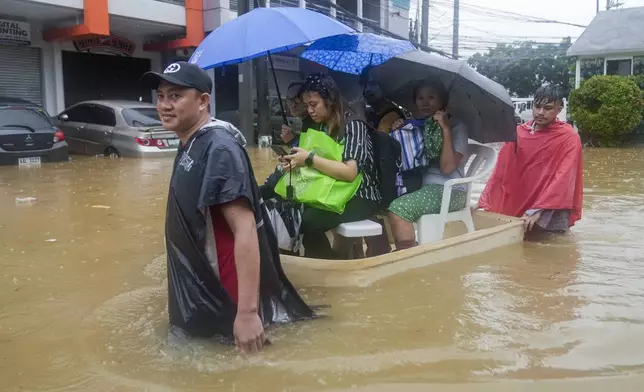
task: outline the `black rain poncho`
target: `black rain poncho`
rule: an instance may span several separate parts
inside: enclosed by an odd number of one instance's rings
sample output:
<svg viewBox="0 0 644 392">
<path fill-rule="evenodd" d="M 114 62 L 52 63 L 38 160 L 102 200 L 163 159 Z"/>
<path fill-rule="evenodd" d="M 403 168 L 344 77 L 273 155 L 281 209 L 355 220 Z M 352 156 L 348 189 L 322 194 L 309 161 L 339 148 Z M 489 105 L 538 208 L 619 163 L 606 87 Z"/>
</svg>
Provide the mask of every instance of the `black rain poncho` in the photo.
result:
<svg viewBox="0 0 644 392">
<path fill-rule="evenodd" d="M 174 163 L 168 199 L 166 221 L 166 237 L 168 276 L 169 316 L 172 325 L 195 337 L 232 336 L 236 305 L 222 286 L 206 252 L 206 236 L 213 234 L 208 232 L 208 208 L 244 197 L 248 199 L 255 213 L 260 253 L 260 291 L 259 312 L 264 324 L 283 323 L 315 317 L 314 312 L 305 303 L 285 275 L 281 266 L 277 242 L 257 186 L 248 154 L 231 133 L 219 126 L 201 129 L 179 150 Z"/>
</svg>

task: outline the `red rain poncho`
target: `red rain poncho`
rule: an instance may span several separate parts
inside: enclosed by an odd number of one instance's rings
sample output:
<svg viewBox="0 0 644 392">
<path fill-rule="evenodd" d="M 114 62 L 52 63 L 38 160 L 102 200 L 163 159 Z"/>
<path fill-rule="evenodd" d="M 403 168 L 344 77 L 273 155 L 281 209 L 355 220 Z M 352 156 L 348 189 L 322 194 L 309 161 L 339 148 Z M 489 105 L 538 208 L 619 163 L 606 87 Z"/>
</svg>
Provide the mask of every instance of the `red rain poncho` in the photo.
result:
<svg viewBox="0 0 644 392">
<path fill-rule="evenodd" d="M 495 169 L 480 198 L 479 207 L 485 210 L 510 216 L 522 217 L 528 209 L 559 210 L 570 210 L 569 227 L 581 218 L 583 193 L 582 148 L 580 139 L 576 131 L 568 124 L 557 120 L 548 127 L 532 133 L 532 122 L 520 125 L 517 129 L 517 143 L 511 142 L 505 143 L 499 155 Z"/>
</svg>

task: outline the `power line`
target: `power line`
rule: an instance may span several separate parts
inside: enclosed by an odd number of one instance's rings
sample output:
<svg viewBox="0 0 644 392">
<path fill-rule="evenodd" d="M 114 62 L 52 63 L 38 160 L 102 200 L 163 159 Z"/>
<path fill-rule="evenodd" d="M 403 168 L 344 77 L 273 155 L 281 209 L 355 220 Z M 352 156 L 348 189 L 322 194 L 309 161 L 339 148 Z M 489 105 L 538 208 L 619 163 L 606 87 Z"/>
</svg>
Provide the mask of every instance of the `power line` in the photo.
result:
<svg viewBox="0 0 644 392">
<path fill-rule="evenodd" d="M 508 11 L 501 10 L 464 3 L 460 3 L 460 9 L 481 16 L 486 16 L 496 18 L 501 18 L 532 23 L 539 23 L 560 24 L 583 28 L 588 26 L 569 22 L 526 15 Z M 433 3 L 450 7 L 450 8 L 454 6 L 454 0 L 433 0 Z"/>
<path fill-rule="evenodd" d="M 460 18 L 459 14 L 460 10 L 460 0 L 454 0 L 453 32 L 452 36 L 453 40 L 452 49 L 452 55 L 454 59 L 458 59 L 459 55 L 459 30 Z"/>
<path fill-rule="evenodd" d="M 421 43 L 428 46 L 428 39 L 429 17 L 429 0 L 422 0 L 421 21 Z"/>
</svg>

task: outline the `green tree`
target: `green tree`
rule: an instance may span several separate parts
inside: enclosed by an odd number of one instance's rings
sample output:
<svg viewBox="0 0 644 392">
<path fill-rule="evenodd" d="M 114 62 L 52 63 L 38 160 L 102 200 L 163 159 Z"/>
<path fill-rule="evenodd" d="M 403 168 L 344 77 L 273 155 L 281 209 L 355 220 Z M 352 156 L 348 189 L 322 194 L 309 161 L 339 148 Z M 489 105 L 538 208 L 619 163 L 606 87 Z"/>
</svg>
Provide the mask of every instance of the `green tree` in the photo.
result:
<svg viewBox="0 0 644 392">
<path fill-rule="evenodd" d="M 594 76 L 585 82 L 577 89 L 570 94 L 569 105 L 572 117 L 583 132 L 588 134 L 602 146 L 614 146 L 619 144 L 642 120 L 643 107 L 642 92 L 633 77 L 611 76 Z"/>
<path fill-rule="evenodd" d="M 566 56 L 566 52 L 571 45 L 571 38 L 567 37 L 557 44 L 543 44 L 530 41 L 518 42 L 511 44 L 500 44 L 483 54 L 477 53 L 468 59 L 468 63 L 480 73 L 504 86 L 512 93 L 522 97 L 529 97 L 541 86 L 548 83 L 556 84 L 562 86 L 568 95 L 573 86 L 571 82 L 574 78 L 574 59 Z"/>
</svg>

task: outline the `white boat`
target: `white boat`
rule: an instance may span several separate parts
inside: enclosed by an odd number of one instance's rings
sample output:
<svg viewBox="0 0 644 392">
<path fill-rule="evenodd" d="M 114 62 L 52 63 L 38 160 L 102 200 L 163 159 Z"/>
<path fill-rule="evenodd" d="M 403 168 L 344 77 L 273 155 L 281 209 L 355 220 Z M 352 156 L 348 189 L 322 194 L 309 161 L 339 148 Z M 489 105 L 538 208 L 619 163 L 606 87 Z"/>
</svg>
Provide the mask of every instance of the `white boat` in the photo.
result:
<svg viewBox="0 0 644 392">
<path fill-rule="evenodd" d="M 299 286 L 322 286 L 331 287 L 352 286 L 365 287 L 377 281 L 401 272 L 470 256 L 502 247 L 522 243 L 524 236 L 523 223 L 520 219 L 478 210 L 472 214 L 475 230 L 469 234 L 462 222 L 452 222 L 447 225 L 442 240 L 418 246 L 414 248 L 373 257 L 349 260 L 325 260 L 285 255 L 281 256 L 282 265 L 289 279 Z"/>
</svg>

